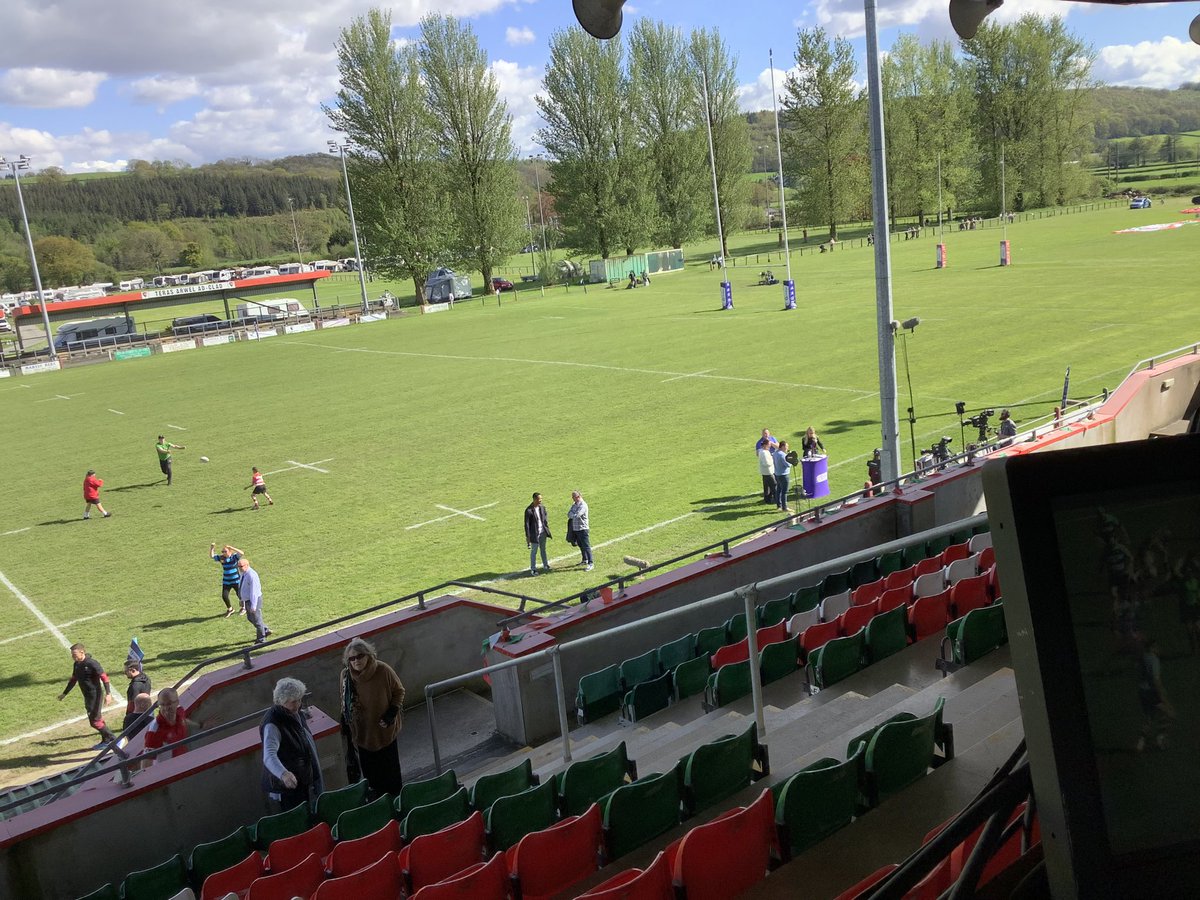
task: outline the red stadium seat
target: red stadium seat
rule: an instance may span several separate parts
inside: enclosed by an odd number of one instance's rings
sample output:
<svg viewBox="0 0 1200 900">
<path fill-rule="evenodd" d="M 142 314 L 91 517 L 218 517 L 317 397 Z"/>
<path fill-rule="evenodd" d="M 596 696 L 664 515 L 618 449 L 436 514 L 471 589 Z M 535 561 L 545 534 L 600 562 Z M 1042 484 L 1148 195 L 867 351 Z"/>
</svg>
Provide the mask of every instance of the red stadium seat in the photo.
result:
<svg viewBox="0 0 1200 900">
<path fill-rule="evenodd" d="M 852 635 L 865 626 L 878 613 L 878 605 L 876 601 L 868 605 L 852 606 L 839 616 L 838 621 L 839 629 L 842 636 Z"/>
<path fill-rule="evenodd" d="M 861 585 L 852 592 L 852 605 L 865 605 L 879 598 L 886 589 L 885 584 L 885 579 L 883 578 Z"/>
<path fill-rule="evenodd" d="M 887 590 L 881 595 L 878 601 L 878 612 L 883 613 L 902 606 L 906 606 L 911 602 L 912 598 L 911 585 Z"/>
<path fill-rule="evenodd" d="M 210 875 L 204 880 L 200 896 L 202 900 L 222 900 L 231 892 L 243 897 L 254 881 L 261 876 L 264 870 L 263 858 L 254 850 L 244 860 L 233 866 Z"/>
<path fill-rule="evenodd" d="M 913 603 L 909 610 L 908 617 L 914 639 L 918 640 L 943 631 L 949 621 L 950 588 L 938 594 L 920 598 Z"/>
<path fill-rule="evenodd" d="M 839 625 L 838 621 L 832 621 L 809 626 L 801 635 L 799 639 L 800 657 L 802 661 L 807 661 L 808 654 L 822 646 L 829 641 L 840 636 Z"/>
<path fill-rule="evenodd" d="M 853 886 L 837 896 L 834 900 L 858 900 L 858 898 L 867 896 L 871 888 L 880 882 L 898 868 L 898 864 L 892 863 L 877 870 Z"/>
<path fill-rule="evenodd" d="M 660 852 L 646 869 L 641 870 L 634 868 L 621 872 L 585 893 L 579 896 L 579 900 L 586 898 L 590 900 L 675 900 L 675 896 L 668 857 L 664 852 Z"/>
<path fill-rule="evenodd" d="M 951 617 L 956 619 L 975 609 L 988 605 L 992 601 L 988 589 L 988 575 L 981 575 L 971 578 L 963 579 L 950 588 L 950 597 Z"/>
<path fill-rule="evenodd" d="M 680 842 L 673 865 L 673 883 L 685 891 L 688 900 L 726 900 L 739 895 L 766 877 L 775 840 L 774 813 L 771 791 L 767 789 L 750 805 L 729 815 L 691 829 Z"/>
<path fill-rule="evenodd" d="M 885 590 L 903 587 L 911 585 L 916 576 L 915 566 L 891 573 L 885 578 Z"/>
<path fill-rule="evenodd" d="M 414 900 L 510 900 L 511 894 L 504 854 L 498 851 L 489 862 L 476 864 L 463 871 L 440 882 L 423 887 L 413 896 Z"/>
<path fill-rule="evenodd" d="M 963 543 L 951 545 L 944 550 L 941 555 L 941 565 L 943 568 L 948 565 L 957 560 L 964 559 L 971 555 L 969 548 L 969 542 L 963 542 Z"/>
<path fill-rule="evenodd" d="M 745 638 L 736 643 L 722 647 L 713 654 L 711 658 L 712 671 L 716 671 L 722 666 L 743 661 L 749 659 L 749 648 L 748 639 Z"/>
<path fill-rule="evenodd" d="M 786 622 L 781 622 L 774 625 L 757 629 L 756 634 L 756 638 L 759 650 L 770 644 L 788 640 L 789 637 Z"/>
<path fill-rule="evenodd" d="M 409 895 L 423 887 L 443 880 L 471 866 L 482 862 L 484 858 L 485 827 L 482 813 L 477 811 L 464 821 L 454 824 L 434 833 L 416 837 L 398 853 L 398 860 Z"/>
<path fill-rule="evenodd" d="M 994 565 L 995 559 L 994 547 L 989 546 L 980 551 L 977 567 L 979 574 L 983 574 Z"/>
<path fill-rule="evenodd" d="M 387 854 L 393 855 L 402 847 L 399 824 L 394 818 L 374 833 L 358 839 L 337 842 L 328 858 L 326 866 L 328 873 L 335 878 L 346 876 L 372 865 Z"/>
<path fill-rule="evenodd" d="M 546 829 L 528 834 L 506 852 L 507 870 L 519 885 L 521 900 L 546 900 L 587 878 L 598 869 L 598 859 L 603 842 L 601 808 L 594 802 L 583 815 L 568 818 Z"/>
<path fill-rule="evenodd" d="M 916 564 L 913 568 L 914 580 L 922 575 L 940 571 L 943 567 L 941 563 L 941 554 L 923 559 Z"/>
<path fill-rule="evenodd" d="M 402 882 L 399 866 L 395 852 L 386 852 L 376 862 L 349 875 L 329 879 L 320 884 L 311 900 L 397 900 L 401 894 Z"/>
<path fill-rule="evenodd" d="M 260 877 L 251 883 L 247 900 L 292 900 L 296 897 L 310 898 L 325 877 L 324 867 L 318 854 L 311 853 L 302 862 L 291 868 L 278 873 Z"/>
<path fill-rule="evenodd" d="M 309 855 L 314 853 L 323 859 L 332 852 L 334 845 L 330 826 L 324 822 L 320 822 L 307 831 L 290 837 L 276 839 L 269 845 L 265 864 L 267 870 L 274 873 L 282 872 L 299 864 Z"/>
</svg>

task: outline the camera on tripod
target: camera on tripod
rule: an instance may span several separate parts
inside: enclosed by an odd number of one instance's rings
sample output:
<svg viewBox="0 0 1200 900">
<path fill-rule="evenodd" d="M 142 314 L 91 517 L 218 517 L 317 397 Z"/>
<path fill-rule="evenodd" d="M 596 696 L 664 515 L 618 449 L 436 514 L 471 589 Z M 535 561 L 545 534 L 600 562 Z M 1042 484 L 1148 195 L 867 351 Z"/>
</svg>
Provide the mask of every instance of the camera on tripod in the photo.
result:
<svg viewBox="0 0 1200 900">
<path fill-rule="evenodd" d="M 950 458 L 949 445 L 954 438 L 947 436 L 942 436 L 940 440 L 930 447 L 921 451 L 921 455 L 917 462 L 917 471 L 926 471 L 930 469 L 944 467 Z"/>
<path fill-rule="evenodd" d="M 989 408 L 980 411 L 977 415 L 966 418 L 960 423 L 962 427 L 973 427 L 977 429 L 979 442 L 986 442 L 988 438 L 989 429 L 989 420 L 995 413 L 995 409 Z"/>
</svg>

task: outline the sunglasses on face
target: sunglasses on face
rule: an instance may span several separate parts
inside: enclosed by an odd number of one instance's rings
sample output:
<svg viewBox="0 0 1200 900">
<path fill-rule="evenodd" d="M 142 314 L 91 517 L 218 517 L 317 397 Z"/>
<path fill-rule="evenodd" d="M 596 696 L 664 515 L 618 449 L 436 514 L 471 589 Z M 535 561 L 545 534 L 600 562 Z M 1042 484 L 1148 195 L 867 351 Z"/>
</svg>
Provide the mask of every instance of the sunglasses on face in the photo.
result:
<svg viewBox="0 0 1200 900">
<path fill-rule="evenodd" d="M 352 662 L 358 660 L 367 658 L 366 654 L 359 653 L 350 655 L 347 659 Z"/>
</svg>

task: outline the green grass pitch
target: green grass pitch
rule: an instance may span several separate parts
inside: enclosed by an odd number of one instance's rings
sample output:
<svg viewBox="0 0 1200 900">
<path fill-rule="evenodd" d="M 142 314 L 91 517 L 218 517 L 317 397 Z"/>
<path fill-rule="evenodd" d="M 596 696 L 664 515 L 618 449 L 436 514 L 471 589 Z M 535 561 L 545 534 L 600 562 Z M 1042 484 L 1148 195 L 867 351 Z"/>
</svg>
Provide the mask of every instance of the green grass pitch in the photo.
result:
<svg viewBox="0 0 1200 900">
<path fill-rule="evenodd" d="M 711 246 L 700 246 L 685 272 L 656 278 L 650 288 L 530 291 L 458 304 L 454 311 L 0 381 L 0 413 L 6 434 L 0 572 L 71 640 L 84 641 L 125 690 L 121 666 L 131 636 L 139 636 L 156 688 L 167 685 L 202 658 L 247 644 L 254 634 L 243 618 L 222 619 L 218 566 L 207 557 L 210 541 L 242 547 L 263 577 L 266 621 L 278 635 L 451 578 L 494 580 L 522 572 L 529 563 L 520 518 L 532 491 L 541 490 L 549 507 L 556 572 L 501 581 L 498 586 L 551 600 L 628 571 L 624 554 L 656 561 L 774 520 L 761 502 L 753 443 L 763 426 L 791 439 L 813 424 L 829 448 L 834 495 L 862 486 L 867 455 L 879 443 L 873 252 L 864 247 L 795 259 L 799 310 L 783 312 L 781 287 L 755 287 L 759 267 L 731 269 L 736 310 L 719 312 L 719 273 L 707 269 Z M 933 239 L 893 243 L 894 317 L 920 316 L 923 324 L 907 339 L 916 404 L 920 446 L 945 433 L 959 440 L 955 400 L 976 408 L 1037 401 L 1016 413 L 1018 421 L 1053 407 L 1070 364 L 1074 397 L 1116 386 L 1134 362 L 1197 337 L 1195 260 L 1200 257 L 1200 224 L 1155 234 L 1113 234 L 1121 227 L 1185 219 L 1169 204 L 1140 212 L 1117 208 L 1010 225 L 1014 265 L 998 267 L 999 229 L 946 234 L 950 269 L 935 271 Z M 70 671 L 67 652 L 7 587 L 0 587 L 0 741 L 80 714 L 79 694 L 54 702 Z M 9 783 L 39 766 L 73 759 L 94 740 L 83 722 L 47 735 L 0 745 Z M 597 569 L 585 574 L 562 537 L 572 488 L 590 502 Z M 95 467 L 113 518 L 82 521 L 81 478 Z M 152 443 L 160 432 L 188 448 L 176 454 L 174 486 L 162 485 Z M 264 471 L 275 505 L 252 513 L 248 490 L 252 464 Z M 901 362 L 899 407 L 909 406 Z"/>
</svg>

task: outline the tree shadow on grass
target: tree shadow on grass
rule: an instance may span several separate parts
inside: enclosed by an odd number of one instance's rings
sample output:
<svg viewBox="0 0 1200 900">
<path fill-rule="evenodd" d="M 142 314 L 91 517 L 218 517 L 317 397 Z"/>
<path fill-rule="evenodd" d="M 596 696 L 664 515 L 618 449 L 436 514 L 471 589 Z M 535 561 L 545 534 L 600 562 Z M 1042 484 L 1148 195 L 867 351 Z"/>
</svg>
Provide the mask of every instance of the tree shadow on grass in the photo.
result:
<svg viewBox="0 0 1200 900">
<path fill-rule="evenodd" d="M 822 430 L 826 433 L 831 434 L 840 434 L 861 427 L 877 423 L 877 419 L 848 420 L 840 419 L 827 422 Z M 802 437 L 804 432 L 797 431 L 794 435 L 798 438 Z"/>
<path fill-rule="evenodd" d="M 95 752 L 90 750 L 91 743 L 84 747 L 73 750 L 66 750 L 8 758 L 4 761 L 6 768 L 17 768 L 40 769 L 70 763 L 84 764 L 94 758 Z M 88 737 L 75 735 L 71 739 L 77 742 L 87 741 Z M 85 728 L 85 723 L 78 723 Z"/>
<path fill-rule="evenodd" d="M 224 613 L 219 613 L 212 616 L 196 616 L 189 618 L 180 618 L 150 623 L 142 626 L 144 630 L 148 630 L 163 629 L 180 625 L 187 625 L 205 622 L 215 618 L 225 618 Z"/>
<path fill-rule="evenodd" d="M 244 512 L 252 509 L 252 507 L 240 507 L 236 508 L 232 507 L 227 507 L 227 508 L 219 510 L 210 511 L 210 515 L 228 514 Z"/>
<path fill-rule="evenodd" d="M 164 484 L 164 480 L 160 479 L 152 482 L 125 485 L 117 487 L 104 489 L 106 493 L 119 493 L 143 489 L 159 485 Z"/>
<path fill-rule="evenodd" d="M 454 580 L 462 582 L 472 583 L 477 581 L 492 580 L 519 576 L 523 571 L 527 576 L 527 571 L 523 570 L 517 572 L 507 571 L 506 572 L 484 571 L 475 573 L 465 576 L 455 578 Z"/>
<path fill-rule="evenodd" d="M 155 661 L 198 663 L 208 658 L 230 652 L 252 643 L 254 639 L 254 632 L 252 628 L 247 627 L 245 638 L 231 638 L 227 643 L 185 648 L 163 652 L 156 655 Z"/>
<path fill-rule="evenodd" d="M 764 513 L 776 513 L 781 512 L 774 508 L 767 508 L 763 509 L 746 509 L 742 510 L 728 509 L 710 514 L 706 518 L 711 521 L 734 521 L 745 518 L 752 517 L 761 518 L 764 520 L 764 524 L 774 518 L 774 516 L 765 516 Z M 766 503 L 761 505 L 766 508 Z"/>
<path fill-rule="evenodd" d="M 33 674 L 28 672 L 21 672 L 0 679 L 0 693 L 12 688 L 27 687 L 36 685 L 65 684 L 69 675 L 69 669 L 65 669 L 62 677 L 34 678 Z"/>
<path fill-rule="evenodd" d="M 730 503 L 747 499 L 746 495 L 727 495 L 729 496 L 706 498 L 690 501 L 694 505 L 702 505 L 721 503 Z"/>
</svg>

